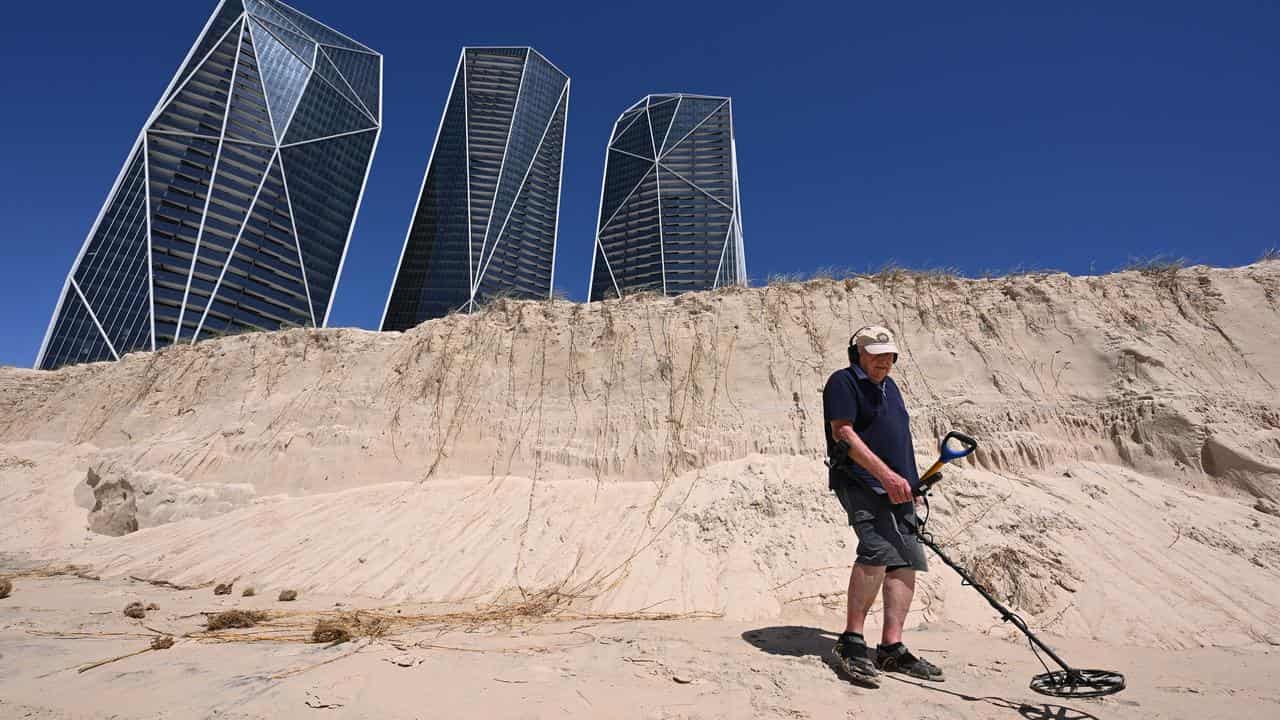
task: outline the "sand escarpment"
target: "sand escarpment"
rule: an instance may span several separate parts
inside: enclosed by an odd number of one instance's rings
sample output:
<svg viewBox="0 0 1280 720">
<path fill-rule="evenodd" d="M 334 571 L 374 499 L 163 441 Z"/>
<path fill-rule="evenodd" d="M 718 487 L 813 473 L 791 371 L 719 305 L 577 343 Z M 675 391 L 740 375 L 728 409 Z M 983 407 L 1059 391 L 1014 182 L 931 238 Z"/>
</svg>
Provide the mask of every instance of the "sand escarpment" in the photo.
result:
<svg viewBox="0 0 1280 720">
<path fill-rule="evenodd" d="M 72 559 L 110 575 L 137 574 L 190 584 L 225 576 L 311 592 L 345 590 L 387 600 L 496 601 L 533 588 L 577 588 L 569 602 L 603 611 L 653 607 L 758 618 L 801 609 L 820 613 L 838 602 L 853 540 L 824 484 L 821 387 L 843 363 L 848 335 L 868 322 L 895 329 L 904 354 L 893 374 L 907 398 L 920 462 L 929 462 L 937 438 L 954 427 L 980 438 L 979 453 L 953 469 L 936 505 L 935 532 L 985 573 L 985 581 L 1033 617 L 1064 632 L 1090 635 L 1168 604 L 1168 623 L 1135 623 L 1130 640 L 1161 645 L 1241 642 L 1278 624 L 1277 517 L 1262 510 L 1280 499 L 1280 262 L 1231 269 L 1163 268 L 1086 278 L 1047 273 L 978 280 L 901 271 L 663 298 L 638 296 L 598 303 L 504 302 L 393 334 L 341 329 L 248 334 L 52 372 L 0 370 L 0 492 L 9 522 L 4 539 L 25 558 Z M 936 572 L 926 584 L 920 619 L 989 628 L 989 614 Z M 1184 601 L 1207 608 L 1193 619 L 1175 612 Z"/>
</svg>

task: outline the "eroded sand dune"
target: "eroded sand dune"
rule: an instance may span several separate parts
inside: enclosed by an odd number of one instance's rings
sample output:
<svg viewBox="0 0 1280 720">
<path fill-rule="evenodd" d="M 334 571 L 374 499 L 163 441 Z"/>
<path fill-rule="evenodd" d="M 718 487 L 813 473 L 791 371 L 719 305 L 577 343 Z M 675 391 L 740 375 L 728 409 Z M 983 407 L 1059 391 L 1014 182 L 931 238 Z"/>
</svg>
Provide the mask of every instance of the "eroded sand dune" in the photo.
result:
<svg viewBox="0 0 1280 720">
<path fill-rule="evenodd" d="M 1070 637 L 1167 648 L 1280 642 L 1280 285 L 1280 262 L 1233 269 L 1190 268 L 1086 277 L 1048 274 L 981 280 L 904 273 L 592 304 L 501 303 L 475 315 L 449 317 L 401 334 L 330 330 L 251 334 L 50 373 L 0 369 L 0 542 L 13 565 L 76 562 L 107 578 L 137 576 L 189 584 L 225 579 L 384 602 L 497 602 L 548 587 L 564 588 L 573 607 L 598 612 L 711 612 L 742 621 L 839 610 L 853 544 L 821 465 L 821 386 L 842 363 L 849 333 L 866 323 L 897 329 L 904 355 L 894 374 L 907 395 L 920 462 L 930 462 L 936 438 L 954 427 L 980 438 L 981 451 L 952 470 L 934 505 L 933 533 L 1039 628 Z M 923 583 L 916 619 L 971 632 L 993 628 L 991 611 L 940 566 Z"/>
</svg>

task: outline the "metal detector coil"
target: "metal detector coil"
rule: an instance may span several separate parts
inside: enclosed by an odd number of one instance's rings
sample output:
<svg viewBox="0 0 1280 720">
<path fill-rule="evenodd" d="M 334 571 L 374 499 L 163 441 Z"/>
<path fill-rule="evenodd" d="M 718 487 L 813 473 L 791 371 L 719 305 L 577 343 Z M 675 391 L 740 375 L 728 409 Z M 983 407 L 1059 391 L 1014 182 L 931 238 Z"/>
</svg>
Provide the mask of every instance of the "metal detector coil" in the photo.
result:
<svg viewBox="0 0 1280 720">
<path fill-rule="evenodd" d="M 1097 697 L 1113 694 L 1125 689 L 1125 678 L 1121 673 L 1107 670 L 1072 668 L 1033 633 L 1022 618 L 999 602 L 990 591 L 975 579 L 968 570 L 952 561 L 939 547 L 925 528 L 928 517 L 928 493 L 936 482 L 941 479 L 940 470 L 946 463 L 972 454 L 977 448 L 977 442 L 973 438 L 952 430 L 941 440 L 939 451 L 940 457 L 921 477 L 920 487 L 915 492 L 924 498 L 926 514 L 917 521 L 917 535 L 921 542 L 928 547 L 947 565 L 959 574 L 963 584 L 970 585 L 1000 614 L 1002 621 L 1009 622 L 1029 638 L 1033 652 L 1045 668 L 1046 672 L 1034 676 L 1029 687 L 1039 693 L 1056 697 L 1079 698 Z M 1053 672 L 1040 656 L 1039 649 L 1043 651 L 1063 669 Z"/>
</svg>

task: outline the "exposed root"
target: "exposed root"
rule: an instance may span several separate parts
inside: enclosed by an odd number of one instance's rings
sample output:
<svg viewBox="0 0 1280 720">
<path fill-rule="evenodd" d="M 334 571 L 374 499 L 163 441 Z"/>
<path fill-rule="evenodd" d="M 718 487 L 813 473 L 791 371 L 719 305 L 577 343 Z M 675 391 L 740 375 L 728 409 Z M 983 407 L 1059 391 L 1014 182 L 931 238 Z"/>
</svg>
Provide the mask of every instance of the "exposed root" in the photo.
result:
<svg viewBox="0 0 1280 720">
<path fill-rule="evenodd" d="M 83 673 L 98 667 L 148 652 L 154 649 L 152 646 L 140 650 L 111 658 L 95 662 L 78 668 L 77 673 Z"/>
</svg>

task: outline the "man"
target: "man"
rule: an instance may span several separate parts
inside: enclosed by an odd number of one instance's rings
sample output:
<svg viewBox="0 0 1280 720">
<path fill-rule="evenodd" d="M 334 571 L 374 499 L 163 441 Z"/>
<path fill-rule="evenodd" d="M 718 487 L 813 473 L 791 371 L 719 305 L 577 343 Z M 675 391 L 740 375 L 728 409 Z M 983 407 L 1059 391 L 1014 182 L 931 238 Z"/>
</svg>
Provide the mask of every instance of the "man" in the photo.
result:
<svg viewBox="0 0 1280 720">
<path fill-rule="evenodd" d="M 832 374 L 824 389 L 824 422 L 830 464 L 829 485 L 843 506 L 859 541 L 849 583 L 846 627 L 832 650 L 834 662 L 852 681 L 878 688 L 877 671 L 900 672 L 919 679 L 942 681 L 942 670 L 911 653 L 902 642 L 902 631 L 914 593 L 916 572 L 928 570 L 923 549 L 916 535 L 913 493 L 919 483 L 907 410 L 897 385 L 888 377 L 899 355 L 892 333 L 884 327 L 870 326 L 859 329 L 850 340 L 848 353 L 851 366 Z M 872 662 L 863 634 L 866 617 L 882 586 L 884 598 L 882 634 Z"/>
</svg>

